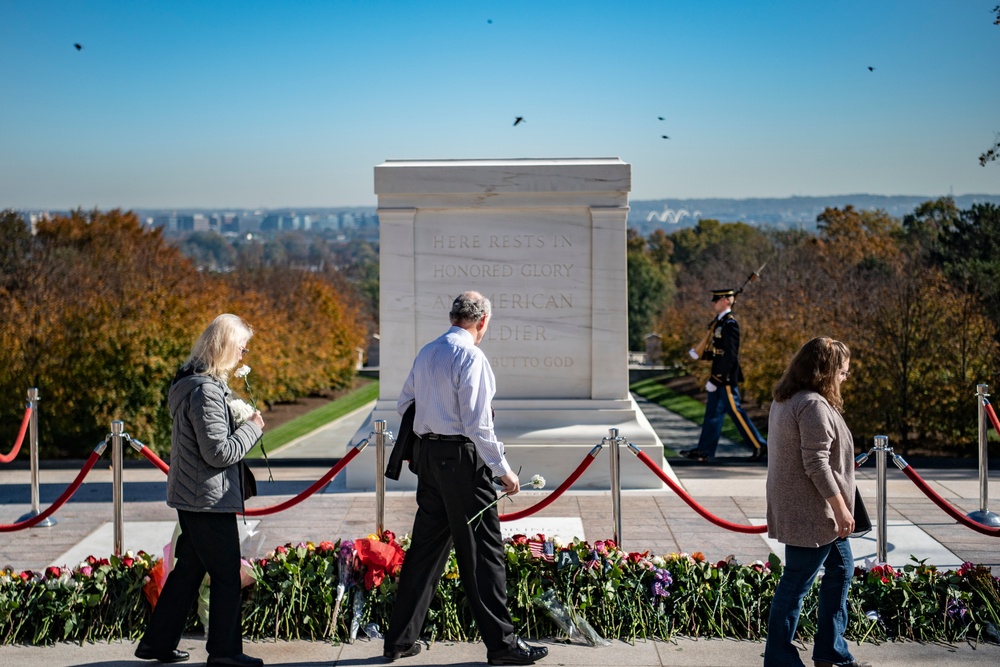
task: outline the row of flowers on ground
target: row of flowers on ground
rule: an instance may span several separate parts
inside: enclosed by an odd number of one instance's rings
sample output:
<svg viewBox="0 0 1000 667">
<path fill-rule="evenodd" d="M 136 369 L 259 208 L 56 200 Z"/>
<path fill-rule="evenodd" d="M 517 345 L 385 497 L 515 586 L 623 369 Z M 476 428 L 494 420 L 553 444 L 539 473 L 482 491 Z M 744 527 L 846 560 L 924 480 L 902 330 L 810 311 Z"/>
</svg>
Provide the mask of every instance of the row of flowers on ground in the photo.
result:
<svg viewBox="0 0 1000 667">
<path fill-rule="evenodd" d="M 624 551 L 609 540 L 561 545 L 543 537 L 516 536 L 505 542 L 509 606 L 519 633 L 532 637 L 563 637 L 598 644 L 608 639 L 669 638 L 674 636 L 725 637 L 754 640 L 766 637 L 768 612 L 782 567 L 778 558 L 742 566 L 733 557 L 711 564 L 699 553 L 660 556 Z M 243 632 L 250 639 L 297 639 L 349 641 L 358 636 L 376 637 L 390 616 L 398 574 L 409 542 L 388 532 L 380 539 L 373 535 L 361 539 L 279 546 L 265 557 L 244 563 Z M 121 557 L 89 558 L 74 568 L 50 567 L 41 572 L 0 570 L 0 644 L 47 644 L 59 641 L 134 639 L 142 632 L 163 581 L 165 562 L 144 552 Z M 909 640 L 953 642 L 963 640 L 1000 642 L 1000 579 L 993 577 L 989 568 L 968 563 L 950 572 L 916 560 L 900 570 L 882 564 L 856 570 L 851 592 L 848 637 L 857 641 Z M 452 554 L 435 594 L 424 632 L 429 640 L 472 640 L 478 637 Z M 808 641 L 815 632 L 817 587 L 804 601 L 799 636 Z M 198 610 L 192 609 L 188 629 L 200 628 Z"/>
</svg>

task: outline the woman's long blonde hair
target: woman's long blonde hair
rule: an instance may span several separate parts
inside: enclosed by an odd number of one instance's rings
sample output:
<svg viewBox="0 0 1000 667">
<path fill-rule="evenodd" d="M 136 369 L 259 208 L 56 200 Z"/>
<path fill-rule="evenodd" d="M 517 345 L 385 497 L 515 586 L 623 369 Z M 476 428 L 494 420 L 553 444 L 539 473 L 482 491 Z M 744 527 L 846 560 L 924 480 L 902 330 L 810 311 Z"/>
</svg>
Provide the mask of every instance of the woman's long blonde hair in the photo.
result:
<svg viewBox="0 0 1000 667">
<path fill-rule="evenodd" d="M 837 411 L 842 411 L 843 403 L 839 388 L 838 375 L 843 365 L 850 360 L 850 351 L 844 343 L 827 337 L 817 337 L 804 344 L 793 357 L 783 375 L 774 388 L 772 396 L 775 401 L 782 402 L 789 399 L 801 390 L 812 390 L 822 395 Z"/>
<path fill-rule="evenodd" d="M 247 322 L 234 314 L 223 314 L 216 317 L 194 343 L 191 353 L 185 365 L 194 368 L 196 373 L 209 375 L 225 383 L 228 381 L 229 373 L 236 368 L 242 357 L 242 350 L 253 336 L 253 330 Z"/>
</svg>

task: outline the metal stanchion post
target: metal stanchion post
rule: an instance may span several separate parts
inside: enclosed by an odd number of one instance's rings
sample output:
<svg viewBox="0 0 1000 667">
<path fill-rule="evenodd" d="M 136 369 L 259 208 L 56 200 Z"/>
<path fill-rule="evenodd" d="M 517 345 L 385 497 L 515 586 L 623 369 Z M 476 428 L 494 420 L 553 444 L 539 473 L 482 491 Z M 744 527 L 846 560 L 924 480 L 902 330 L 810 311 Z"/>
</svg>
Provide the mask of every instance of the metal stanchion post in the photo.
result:
<svg viewBox="0 0 1000 667">
<path fill-rule="evenodd" d="M 385 454 L 386 420 L 375 420 L 374 422 L 376 449 L 376 469 L 375 473 L 376 489 L 376 533 L 381 539 L 384 529 L 385 481 L 384 473 L 385 467 Z"/>
<path fill-rule="evenodd" d="M 124 526 L 123 503 L 123 444 L 124 423 L 120 420 L 111 421 L 112 463 L 113 483 L 112 487 L 113 497 L 113 555 L 120 557 L 124 552 Z"/>
<path fill-rule="evenodd" d="M 41 513 L 40 505 L 39 458 L 38 415 L 38 408 L 39 392 L 37 388 L 28 388 L 27 393 L 27 398 L 31 411 L 29 419 L 29 447 L 31 491 L 31 511 L 19 518 L 18 523 L 33 518 Z M 51 516 L 37 523 L 34 527 L 49 527 L 54 525 L 58 522 Z"/>
<path fill-rule="evenodd" d="M 887 481 L 887 454 L 890 450 L 888 446 L 888 437 L 883 435 L 876 435 L 874 439 L 874 449 L 876 453 L 877 481 L 876 495 L 877 523 L 876 529 L 877 543 L 877 563 L 887 563 L 887 527 L 886 523 L 887 509 L 887 495 L 886 491 Z"/>
<path fill-rule="evenodd" d="M 609 428 L 609 435 L 605 440 L 610 446 L 610 472 L 613 521 L 613 534 L 612 538 L 618 547 L 622 547 L 621 487 L 620 472 L 620 444 L 623 438 L 619 436 L 618 428 Z"/>
<path fill-rule="evenodd" d="M 987 526 L 1000 527 L 1000 516 L 988 510 L 988 466 L 987 429 L 986 401 L 988 395 L 988 384 L 977 384 L 978 419 L 979 469 L 980 502 L 979 510 L 968 513 L 967 518 Z"/>
</svg>

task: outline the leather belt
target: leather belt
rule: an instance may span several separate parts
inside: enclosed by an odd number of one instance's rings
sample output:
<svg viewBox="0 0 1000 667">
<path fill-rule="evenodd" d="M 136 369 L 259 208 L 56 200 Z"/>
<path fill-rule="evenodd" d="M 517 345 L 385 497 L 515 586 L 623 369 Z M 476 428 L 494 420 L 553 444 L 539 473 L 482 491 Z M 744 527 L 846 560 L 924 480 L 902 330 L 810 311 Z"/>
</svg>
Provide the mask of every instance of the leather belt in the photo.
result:
<svg viewBox="0 0 1000 667">
<path fill-rule="evenodd" d="M 469 438 L 463 435 L 445 435 L 432 433 L 428 433 L 423 435 L 417 436 L 422 440 L 426 440 L 461 443 L 472 442 Z"/>
</svg>

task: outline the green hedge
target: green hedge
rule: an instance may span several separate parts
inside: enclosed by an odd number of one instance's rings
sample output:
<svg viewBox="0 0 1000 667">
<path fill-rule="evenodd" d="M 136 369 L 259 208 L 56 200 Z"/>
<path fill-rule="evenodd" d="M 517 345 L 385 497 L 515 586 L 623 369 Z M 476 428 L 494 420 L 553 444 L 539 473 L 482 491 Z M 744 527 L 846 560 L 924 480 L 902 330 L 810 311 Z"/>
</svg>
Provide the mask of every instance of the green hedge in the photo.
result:
<svg viewBox="0 0 1000 667">
<path fill-rule="evenodd" d="M 732 559 L 710 564 L 698 553 L 661 556 L 620 551 L 610 540 L 553 547 L 554 561 L 534 556 L 525 537 L 517 535 L 506 547 L 509 607 L 519 633 L 535 637 L 558 637 L 562 634 L 549 615 L 532 601 L 548 589 L 583 616 L 602 637 L 630 641 L 640 638 L 668 639 L 676 635 L 760 639 L 766 636 L 768 611 L 781 570 L 779 560 L 742 565 Z M 405 553 L 389 532 L 385 541 L 372 539 L 279 546 L 265 558 L 246 564 L 248 586 L 244 589 L 243 632 L 250 639 L 346 640 L 355 618 L 361 626 L 374 622 L 384 631 L 395 595 L 397 567 Z M 142 553 L 97 561 L 94 557 L 74 568 L 49 568 L 40 573 L 0 570 L 0 644 L 49 644 L 59 641 L 134 639 L 143 632 L 150 608 L 143 591 L 156 560 Z M 987 567 L 966 564 L 955 571 L 938 571 L 934 566 L 915 561 L 899 571 L 884 565 L 856 572 L 849 599 L 850 619 L 847 636 L 855 641 L 907 640 L 953 642 L 962 640 L 993 641 L 1000 639 L 1000 584 Z M 452 555 L 436 593 L 423 634 L 431 639 L 462 641 L 478 638 Z M 800 637 L 808 641 L 815 632 L 817 587 L 805 599 L 799 630 Z M 388 560 L 371 559 L 375 546 L 391 556 Z M 344 593 L 336 618 L 338 584 Z M 191 627 L 199 623 L 192 609 Z"/>
</svg>

